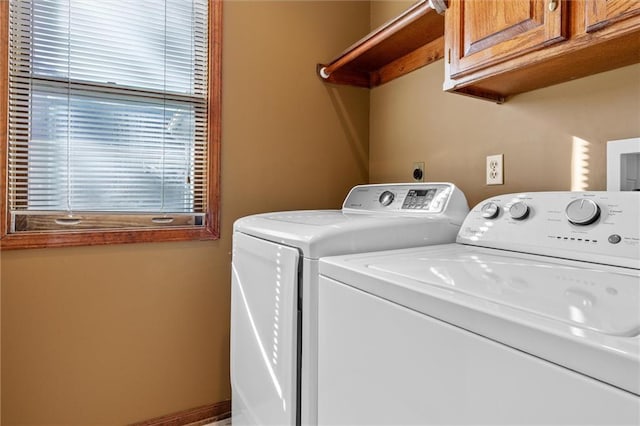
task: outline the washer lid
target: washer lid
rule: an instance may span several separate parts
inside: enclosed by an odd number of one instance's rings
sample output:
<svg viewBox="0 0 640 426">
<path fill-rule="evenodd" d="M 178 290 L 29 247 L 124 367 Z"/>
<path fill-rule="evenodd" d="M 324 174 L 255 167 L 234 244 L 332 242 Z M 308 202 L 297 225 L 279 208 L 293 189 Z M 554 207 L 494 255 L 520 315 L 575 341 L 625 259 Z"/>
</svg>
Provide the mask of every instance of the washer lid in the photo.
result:
<svg viewBox="0 0 640 426">
<path fill-rule="evenodd" d="M 572 327 L 583 328 L 611 335 L 634 336 L 640 334 L 640 272 L 622 269 L 614 271 L 602 269 L 598 266 L 575 265 L 571 262 L 551 262 L 539 259 L 533 260 L 499 251 L 492 253 L 473 249 L 460 251 L 452 256 L 451 250 L 415 256 L 382 259 L 367 265 L 369 269 L 402 279 L 408 279 L 415 282 L 438 286 L 449 291 L 458 292 L 490 302 L 562 322 Z"/>
<path fill-rule="evenodd" d="M 595 377 L 640 395 L 640 309 L 640 271 L 628 268 L 614 267 L 456 244 L 320 259 L 320 271 L 322 275 L 463 328 Z"/>
</svg>

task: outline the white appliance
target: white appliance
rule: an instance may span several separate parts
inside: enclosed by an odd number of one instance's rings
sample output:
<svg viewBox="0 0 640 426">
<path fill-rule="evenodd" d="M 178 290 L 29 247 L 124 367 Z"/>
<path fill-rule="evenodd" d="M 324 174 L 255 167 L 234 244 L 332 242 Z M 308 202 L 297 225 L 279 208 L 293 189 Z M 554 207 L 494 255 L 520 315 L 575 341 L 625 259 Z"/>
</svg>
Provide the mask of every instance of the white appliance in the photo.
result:
<svg viewBox="0 0 640 426">
<path fill-rule="evenodd" d="M 640 138 L 632 138 L 628 139 L 607 141 L 607 191 L 631 191 L 635 190 L 640 191 Z"/>
<path fill-rule="evenodd" d="M 461 228 L 455 244 L 324 258 L 320 262 L 318 325 L 318 425 L 545 424 L 640 424 L 640 192 L 550 192 L 513 194 L 491 198 L 472 209 Z"/>
<path fill-rule="evenodd" d="M 232 421 L 234 425 L 286 425 L 315 424 L 316 384 L 316 330 L 318 259 L 324 256 L 453 242 L 468 211 L 467 202 L 462 192 L 451 183 L 417 183 L 411 184 L 368 185 L 354 187 L 347 196 L 341 210 L 300 211 L 260 214 L 240 219 L 234 223 L 232 273 L 231 318 L 231 359 Z"/>
</svg>

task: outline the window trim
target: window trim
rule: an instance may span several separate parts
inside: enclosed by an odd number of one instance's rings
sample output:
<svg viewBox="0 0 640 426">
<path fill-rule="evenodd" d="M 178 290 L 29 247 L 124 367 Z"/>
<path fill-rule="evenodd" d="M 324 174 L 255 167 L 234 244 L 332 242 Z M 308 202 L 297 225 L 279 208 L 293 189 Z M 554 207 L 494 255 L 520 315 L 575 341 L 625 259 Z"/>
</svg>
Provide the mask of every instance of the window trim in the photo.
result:
<svg viewBox="0 0 640 426">
<path fill-rule="evenodd" d="M 2 184 L 0 188 L 0 249 L 40 248 L 145 242 L 212 240 L 220 238 L 220 159 L 222 82 L 221 78 L 222 68 L 222 0 L 209 0 L 209 26 L 208 30 L 209 44 L 208 60 L 209 64 L 208 123 L 208 161 L 207 210 L 205 216 L 205 225 L 201 227 L 173 227 L 169 229 L 135 229 L 84 231 L 70 231 L 10 233 L 10 215 L 8 211 L 8 190 L 7 179 L 8 151 L 8 69 L 9 1 L 0 1 L 0 43 L 0 83 L 0 180 Z"/>
</svg>

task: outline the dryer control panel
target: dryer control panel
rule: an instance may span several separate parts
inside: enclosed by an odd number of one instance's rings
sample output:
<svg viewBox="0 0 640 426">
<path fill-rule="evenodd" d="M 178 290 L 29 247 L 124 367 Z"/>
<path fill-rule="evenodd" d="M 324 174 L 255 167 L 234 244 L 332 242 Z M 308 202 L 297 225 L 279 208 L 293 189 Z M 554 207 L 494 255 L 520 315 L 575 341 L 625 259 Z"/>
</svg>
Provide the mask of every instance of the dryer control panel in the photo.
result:
<svg viewBox="0 0 640 426">
<path fill-rule="evenodd" d="M 446 212 L 467 214 L 468 206 L 465 196 L 453 183 L 408 183 L 406 184 L 378 184 L 356 186 L 348 194 L 343 204 L 343 211 L 356 212 L 378 212 L 407 213 L 419 215 L 424 214 L 438 214 Z"/>
<path fill-rule="evenodd" d="M 465 244 L 600 263 L 640 269 L 640 192 L 603 192 L 548 192 L 509 194 L 493 197 L 480 203 L 471 210 L 459 231 L 457 242 Z"/>
</svg>

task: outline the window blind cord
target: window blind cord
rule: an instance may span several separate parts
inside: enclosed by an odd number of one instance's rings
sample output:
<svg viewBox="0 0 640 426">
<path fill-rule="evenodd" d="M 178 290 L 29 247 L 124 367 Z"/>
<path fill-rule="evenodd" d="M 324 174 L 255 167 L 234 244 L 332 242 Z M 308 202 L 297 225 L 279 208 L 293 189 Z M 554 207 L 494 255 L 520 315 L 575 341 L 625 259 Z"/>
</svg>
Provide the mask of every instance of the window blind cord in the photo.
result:
<svg viewBox="0 0 640 426">
<path fill-rule="evenodd" d="M 161 160 L 162 164 L 161 177 L 161 202 L 160 211 L 165 212 L 165 172 L 166 162 L 165 164 L 166 156 L 166 136 L 169 131 L 171 131 L 169 123 L 167 121 L 167 99 L 166 95 L 167 91 L 167 49 L 165 48 L 163 52 L 163 90 L 164 94 L 163 99 L 163 120 L 165 124 L 165 130 L 162 134 L 162 147 Z M 167 3 L 165 0 L 164 5 L 164 45 L 167 46 Z"/>
<path fill-rule="evenodd" d="M 195 148 L 190 146 L 190 149 L 186 150 L 184 154 L 188 157 L 185 159 L 188 164 L 192 164 L 191 160 L 192 158 L 195 160 Z M 195 182 L 195 170 L 187 170 L 186 174 L 188 181 L 188 185 L 191 185 L 191 182 Z M 193 22 L 196 22 L 196 7 L 195 0 L 192 0 L 191 18 Z M 189 121 L 189 130 L 190 134 L 195 134 L 195 126 L 193 121 Z M 190 76 L 190 87 L 194 87 L 194 94 L 195 92 L 195 80 L 193 72 Z M 190 55 L 190 62 L 195 64 L 194 58 L 195 54 L 195 50 L 191 50 Z M 191 31 L 191 44 L 195 46 L 195 31 Z M 195 161 L 193 162 L 195 165 Z"/>
<path fill-rule="evenodd" d="M 72 156 L 71 147 L 71 86 L 70 82 L 71 70 L 71 41 L 72 19 L 71 4 L 73 0 L 69 0 L 67 12 L 68 25 L 67 38 L 67 124 L 67 165 L 66 169 L 67 173 L 67 211 L 70 217 L 72 214 L 72 187 L 71 183 L 72 169 L 71 161 Z"/>
</svg>

